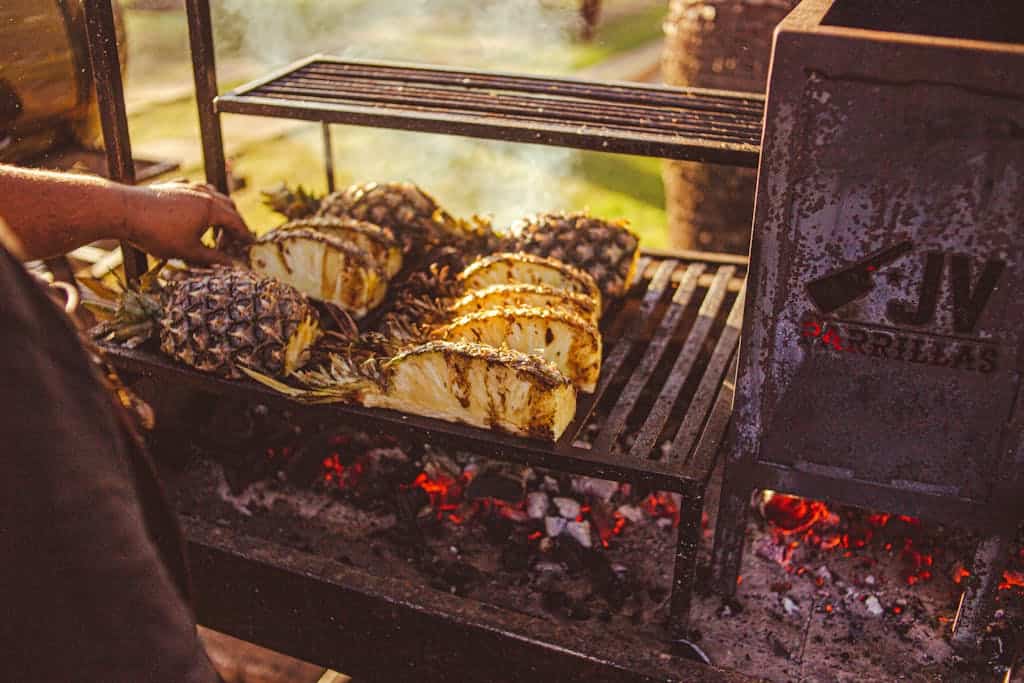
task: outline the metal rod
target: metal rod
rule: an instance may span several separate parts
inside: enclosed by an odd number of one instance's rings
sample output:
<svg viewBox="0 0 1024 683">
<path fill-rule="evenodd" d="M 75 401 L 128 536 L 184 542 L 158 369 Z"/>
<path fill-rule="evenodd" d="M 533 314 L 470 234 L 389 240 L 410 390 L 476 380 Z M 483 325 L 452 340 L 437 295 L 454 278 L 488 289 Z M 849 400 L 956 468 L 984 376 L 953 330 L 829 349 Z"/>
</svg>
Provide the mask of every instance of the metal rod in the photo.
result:
<svg viewBox="0 0 1024 683">
<path fill-rule="evenodd" d="M 205 173 L 208 182 L 226 195 L 229 191 L 226 164 L 220 118 L 214 107 L 214 100 L 218 93 L 210 5 L 209 0 L 187 0 L 186 4 L 193 71 L 199 118 Z"/>
<path fill-rule="evenodd" d="M 697 557 L 701 543 L 704 485 L 690 486 L 688 491 L 683 493 L 680 505 L 680 517 L 674 561 L 673 580 L 669 610 L 669 631 L 673 638 L 689 638 L 689 614 L 696 573 Z"/>
<path fill-rule="evenodd" d="M 89 57 L 96 92 L 109 176 L 114 181 L 126 184 L 135 184 L 135 170 L 131 150 L 113 13 L 111 0 L 86 0 L 83 4 Z M 147 269 L 146 254 L 126 241 L 121 241 L 125 274 L 128 285 L 134 288 L 139 278 Z"/>
<path fill-rule="evenodd" d="M 324 122 L 322 125 L 322 132 L 327 184 L 328 192 L 332 194 L 335 190 L 335 170 L 332 143 L 330 127 L 330 123 Z"/>
</svg>

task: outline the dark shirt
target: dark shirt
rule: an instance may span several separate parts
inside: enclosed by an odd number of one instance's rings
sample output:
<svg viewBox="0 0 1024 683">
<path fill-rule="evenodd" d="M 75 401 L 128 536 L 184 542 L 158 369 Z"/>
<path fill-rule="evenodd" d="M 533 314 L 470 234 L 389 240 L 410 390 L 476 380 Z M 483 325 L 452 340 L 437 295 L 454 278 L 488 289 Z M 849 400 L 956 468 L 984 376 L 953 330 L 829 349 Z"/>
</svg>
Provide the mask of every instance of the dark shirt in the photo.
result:
<svg viewBox="0 0 1024 683">
<path fill-rule="evenodd" d="M 112 683 L 168 682 L 213 683 L 218 679 L 200 643 L 188 602 L 188 584 L 179 532 L 173 514 L 164 501 L 148 457 L 119 419 L 118 410 L 71 322 L 16 260 L 0 247 L 0 681 L 74 681 Z"/>
</svg>

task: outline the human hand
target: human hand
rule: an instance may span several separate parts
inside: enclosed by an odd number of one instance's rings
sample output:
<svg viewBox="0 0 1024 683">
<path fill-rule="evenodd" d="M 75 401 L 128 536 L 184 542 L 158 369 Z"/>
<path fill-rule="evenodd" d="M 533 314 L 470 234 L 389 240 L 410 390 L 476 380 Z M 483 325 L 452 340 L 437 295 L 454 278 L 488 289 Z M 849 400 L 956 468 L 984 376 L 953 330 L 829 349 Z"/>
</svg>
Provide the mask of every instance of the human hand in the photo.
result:
<svg viewBox="0 0 1024 683">
<path fill-rule="evenodd" d="M 203 265 L 223 264 L 230 265 L 234 262 L 232 256 L 218 249 L 206 247 L 200 239 L 210 227 L 222 228 L 227 238 L 236 244 L 247 245 L 254 239 L 232 200 L 211 185 L 184 181 L 174 181 L 145 186 L 130 187 L 131 198 L 128 203 L 125 221 L 125 237 L 148 253 L 159 258 L 179 258 L 191 263 Z"/>
</svg>

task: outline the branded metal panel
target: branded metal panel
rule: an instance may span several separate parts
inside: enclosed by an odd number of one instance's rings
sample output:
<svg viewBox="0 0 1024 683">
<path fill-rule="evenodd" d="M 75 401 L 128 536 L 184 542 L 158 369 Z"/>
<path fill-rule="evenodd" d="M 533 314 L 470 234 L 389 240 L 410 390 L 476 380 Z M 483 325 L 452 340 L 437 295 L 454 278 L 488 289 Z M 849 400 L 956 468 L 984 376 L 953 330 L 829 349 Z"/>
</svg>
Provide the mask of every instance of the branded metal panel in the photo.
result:
<svg viewBox="0 0 1024 683">
<path fill-rule="evenodd" d="M 947 38 L 955 12 L 935 14 L 936 35 L 927 36 L 836 25 L 831 19 L 858 15 L 848 0 L 805 0 L 779 27 L 773 52 L 731 444 L 726 476 L 726 520 L 716 539 L 716 568 L 727 592 L 739 559 L 741 500 L 753 488 L 767 488 L 958 523 L 989 531 L 1004 530 L 1019 519 L 1020 382 L 1024 327 L 1024 45 Z M 881 2 L 869 24 L 885 27 L 877 13 L 896 3 Z"/>
</svg>

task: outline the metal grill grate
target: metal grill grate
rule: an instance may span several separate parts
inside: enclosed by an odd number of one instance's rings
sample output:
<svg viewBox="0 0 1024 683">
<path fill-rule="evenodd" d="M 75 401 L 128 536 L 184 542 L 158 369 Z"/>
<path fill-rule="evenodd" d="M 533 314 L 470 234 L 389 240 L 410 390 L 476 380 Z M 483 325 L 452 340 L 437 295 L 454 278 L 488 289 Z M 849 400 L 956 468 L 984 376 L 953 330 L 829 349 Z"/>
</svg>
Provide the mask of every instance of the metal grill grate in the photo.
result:
<svg viewBox="0 0 1024 683">
<path fill-rule="evenodd" d="M 548 78 L 401 64 L 344 60 L 316 55 L 216 98 L 218 112 L 294 118 L 329 123 L 354 124 L 488 138 L 756 167 L 765 99 L 761 95 L 631 84 L 598 83 L 562 78 Z"/>
<path fill-rule="evenodd" d="M 681 479 L 704 482 L 708 473 L 704 464 L 693 462 L 699 439 L 719 392 L 725 367 L 737 348 L 738 313 L 742 306 L 741 267 L 735 262 L 712 262 L 644 255 L 638 267 L 640 276 L 628 296 L 607 314 L 603 326 L 607 345 L 601 381 L 592 395 L 581 394 L 575 419 L 558 443 L 549 443 L 419 416 L 352 406 L 311 406 L 300 409 L 329 411 L 333 414 L 393 431 L 415 432 L 440 445 L 447 443 L 541 466 L 604 478 L 647 481 L 665 490 L 680 491 Z M 277 403 L 288 400 L 253 382 L 219 379 L 181 366 L 152 351 L 108 347 L 112 362 L 123 371 L 162 377 L 207 391 Z M 648 416 L 635 430 L 626 430 L 629 416 L 646 412 Z M 670 373 L 661 362 L 672 348 L 679 354 Z M 627 431 L 634 442 L 629 450 L 620 447 L 618 437 Z M 671 442 L 671 457 L 662 458 L 657 443 Z M 677 436 L 666 432 L 666 424 L 681 425 Z M 707 351 L 712 339 L 716 341 L 712 352 Z"/>
</svg>

